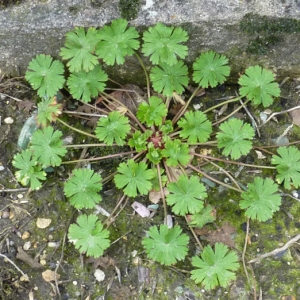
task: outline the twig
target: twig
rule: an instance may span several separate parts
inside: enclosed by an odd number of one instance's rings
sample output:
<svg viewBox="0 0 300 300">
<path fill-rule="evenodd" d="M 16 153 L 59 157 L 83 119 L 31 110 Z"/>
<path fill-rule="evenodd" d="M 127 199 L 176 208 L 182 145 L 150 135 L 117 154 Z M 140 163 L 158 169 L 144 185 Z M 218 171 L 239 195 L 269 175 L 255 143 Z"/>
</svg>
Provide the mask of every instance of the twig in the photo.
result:
<svg viewBox="0 0 300 300">
<path fill-rule="evenodd" d="M 300 234 L 296 236 L 289 241 L 283 246 L 272 251 L 264 254 L 254 259 L 249 261 L 248 263 L 258 263 L 263 259 L 269 257 L 273 255 L 275 255 L 283 251 L 288 249 L 291 245 L 297 242 L 300 238 Z"/>
<path fill-rule="evenodd" d="M 249 236 L 249 218 L 247 218 L 247 222 L 246 233 L 245 239 L 244 246 L 242 254 L 242 261 L 244 270 L 249 284 L 251 283 L 250 280 L 246 265 L 245 260 L 245 255 L 247 248 L 247 244 Z"/>
<path fill-rule="evenodd" d="M 5 189 L 0 189 L 0 192 L 21 192 L 26 191 L 30 188 L 23 188 L 11 189 L 7 189 L 3 188 Z"/>
<path fill-rule="evenodd" d="M 0 257 L 2 257 L 12 264 L 23 276 L 27 276 L 26 275 L 15 263 L 6 256 L 5 255 L 0 253 Z"/>
<path fill-rule="evenodd" d="M 290 112 L 297 109 L 300 109 L 300 106 L 296 106 L 296 107 L 291 108 L 283 111 L 277 112 L 272 113 L 269 117 L 260 127 L 261 127 L 271 120 L 274 116 L 281 114 Z"/>
</svg>

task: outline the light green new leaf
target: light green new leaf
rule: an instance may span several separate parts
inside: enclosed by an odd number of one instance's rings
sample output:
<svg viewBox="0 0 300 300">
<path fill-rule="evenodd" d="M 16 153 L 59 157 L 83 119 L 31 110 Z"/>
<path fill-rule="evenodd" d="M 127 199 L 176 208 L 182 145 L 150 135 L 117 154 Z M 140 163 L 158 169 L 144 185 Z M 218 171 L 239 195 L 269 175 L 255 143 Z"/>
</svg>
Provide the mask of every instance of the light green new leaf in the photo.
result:
<svg viewBox="0 0 300 300">
<path fill-rule="evenodd" d="M 211 50 L 201 54 L 199 58 L 197 58 L 193 65 L 194 72 L 193 73 L 193 80 L 197 83 L 199 83 L 201 87 L 206 88 L 210 87 L 215 87 L 219 84 L 222 84 L 226 79 L 230 72 L 230 67 L 226 65 L 228 64 L 228 59 L 223 55 L 218 54 Z"/>
<path fill-rule="evenodd" d="M 49 122 L 55 122 L 57 118 L 62 112 L 63 107 L 62 104 L 58 104 L 56 101 L 56 96 L 52 98 L 45 99 L 38 103 L 38 108 L 37 123 L 43 127 L 47 126 Z"/>
<path fill-rule="evenodd" d="M 222 152 L 225 155 L 230 155 L 233 159 L 237 159 L 244 155 L 248 154 L 252 147 L 252 142 L 248 140 L 253 138 L 255 134 L 253 129 L 248 123 L 244 123 L 240 120 L 235 118 L 229 119 L 231 120 L 225 122 L 220 125 L 220 132 L 217 133 L 217 142 L 218 148 L 224 148 Z"/>
<path fill-rule="evenodd" d="M 207 205 L 206 207 L 202 209 L 199 213 L 194 214 L 190 216 L 191 220 L 189 223 L 190 226 L 200 228 L 200 229 L 204 227 L 207 223 L 211 223 L 215 221 L 216 219 L 216 214 L 214 213 L 214 209 L 211 205 Z"/>
<path fill-rule="evenodd" d="M 274 212 L 279 210 L 281 203 L 281 197 L 277 192 L 279 187 L 272 180 L 268 178 L 264 179 L 256 177 L 253 183 L 248 184 L 248 190 L 242 193 L 241 195 L 243 199 L 239 204 L 242 209 L 246 209 L 245 215 L 252 219 L 256 219 L 259 221 L 265 221 L 272 218 Z"/>
<path fill-rule="evenodd" d="M 67 81 L 68 88 L 70 89 L 70 92 L 75 99 L 81 100 L 85 102 L 90 102 L 92 97 L 98 96 L 99 92 L 104 91 L 106 85 L 105 83 L 108 79 L 107 75 L 102 69 L 100 65 L 96 65 L 92 70 L 88 72 L 82 71 L 70 75 Z"/>
<path fill-rule="evenodd" d="M 189 148 L 187 144 L 183 143 L 179 140 L 175 139 L 177 140 L 170 140 L 165 143 L 165 149 L 162 150 L 162 155 L 167 158 L 166 162 L 168 166 L 178 166 L 180 163 L 184 166 L 188 164 L 188 163 L 191 158 L 189 154 L 190 149 Z"/>
<path fill-rule="evenodd" d="M 166 96 L 171 97 L 174 91 L 180 94 L 184 91 L 184 87 L 188 85 L 189 78 L 188 77 L 188 70 L 186 65 L 181 61 L 179 61 L 171 66 L 165 63 L 161 64 L 152 68 L 150 74 L 150 78 L 152 82 L 153 88 L 156 92 L 161 93 Z"/>
<path fill-rule="evenodd" d="M 253 102 L 254 105 L 258 105 L 261 104 L 265 107 L 270 106 L 273 102 L 273 97 L 278 97 L 280 94 L 280 90 L 279 86 L 274 80 L 274 76 L 271 71 L 264 69 L 257 65 L 258 66 L 252 66 L 246 69 L 245 74 L 239 79 L 239 83 L 241 86 L 239 90 L 241 96 L 246 97 Z"/>
<path fill-rule="evenodd" d="M 62 63 L 58 61 L 53 59 L 50 55 L 39 54 L 29 63 L 28 68 L 25 75 L 25 79 L 29 82 L 34 90 L 37 90 L 37 94 L 41 97 L 52 97 L 63 87 L 65 80 L 64 75 L 63 77 L 64 71 L 64 67 Z"/>
<path fill-rule="evenodd" d="M 43 171 L 41 166 L 37 165 L 37 163 L 36 159 L 32 157 L 32 152 L 28 150 L 23 150 L 22 152 L 15 155 L 13 160 L 12 163 L 15 168 L 19 169 L 19 170 L 15 172 L 16 179 L 24 186 L 28 185 L 30 182 L 30 188 L 33 190 L 37 190 L 41 187 L 41 183 L 40 180 L 45 180 L 46 178 L 46 173 Z"/>
<path fill-rule="evenodd" d="M 188 138 L 188 143 L 193 144 L 197 143 L 198 142 L 202 143 L 206 142 L 209 138 L 211 133 L 212 133 L 212 126 L 211 122 L 207 119 L 207 115 L 200 111 L 191 112 L 192 111 L 185 113 L 185 114 L 178 122 L 178 126 L 182 128 L 180 132 L 180 137 L 184 138 Z"/>
<path fill-rule="evenodd" d="M 80 253 L 84 253 L 88 256 L 91 256 L 97 258 L 101 257 L 106 249 L 110 246 L 109 231 L 105 229 L 96 215 L 89 215 L 83 214 L 76 219 L 77 224 L 71 224 L 68 231 L 68 236 L 69 240 L 75 244 L 75 248 L 79 250 Z"/>
<path fill-rule="evenodd" d="M 154 175 L 152 170 L 147 168 L 146 163 L 142 162 L 137 163 L 131 159 L 126 162 L 120 164 L 117 170 L 119 174 L 116 174 L 114 178 L 116 185 L 119 189 L 123 189 L 124 194 L 130 197 L 135 197 L 139 194 L 144 195 L 148 194 L 152 186 L 151 180 Z"/>
<path fill-rule="evenodd" d="M 204 185 L 199 182 L 199 178 L 195 176 L 191 176 L 189 177 L 185 175 L 181 175 L 176 182 L 172 182 L 167 185 L 167 188 L 170 193 L 166 195 L 166 200 L 168 204 L 172 206 L 172 210 L 175 214 L 183 216 L 187 214 L 194 214 L 200 212 L 203 207 L 203 199 L 207 197 L 206 189 Z"/>
<path fill-rule="evenodd" d="M 142 242 L 148 257 L 164 265 L 171 265 L 175 263 L 179 260 L 183 260 L 187 254 L 188 250 L 188 246 L 189 238 L 186 234 L 182 234 L 181 228 L 177 225 L 173 228 L 168 228 L 167 225 L 160 225 L 159 230 L 157 226 L 150 227 L 149 232 L 149 237 L 144 238 Z"/>
<path fill-rule="evenodd" d="M 279 156 L 275 155 L 272 156 L 271 164 L 275 165 L 278 173 L 276 177 L 277 181 L 281 184 L 284 180 L 284 186 L 287 190 L 291 188 L 291 183 L 297 189 L 300 185 L 300 151 L 294 146 L 290 146 L 288 147 L 280 147 L 276 150 Z"/>
<path fill-rule="evenodd" d="M 93 69 L 98 63 L 98 58 L 94 54 L 96 46 L 100 40 L 99 34 L 98 30 L 94 28 L 89 28 L 85 33 L 85 29 L 81 27 L 80 28 L 76 27 L 73 31 L 67 33 L 66 38 L 65 47 L 61 48 L 60 55 L 63 59 L 67 60 L 70 59 L 70 61 L 66 64 L 69 68 L 70 72 L 79 72 L 83 70 L 87 72 Z"/>
<path fill-rule="evenodd" d="M 98 43 L 96 53 L 100 58 L 102 58 L 107 65 L 115 65 L 115 61 L 118 65 L 123 64 L 125 60 L 125 56 L 131 56 L 139 47 L 139 43 L 138 39 L 139 35 L 136 29 L 132 27 L 126 29 L 128 25 L 127 21 L 123 19 L 119 19 L 112 21 L 111 26 L 105 26 L 99 30 L 99 33 L 101 41 Z"/>
<path fill-rule="evenodd" d="M 41 130 L 41 129 L 34 132 L 32 136 L 31 143 L 31 148 L 33 151 L 34 155 L 42 165 L 42 167 L 55 166 L 59 166 L 61 162 L 61 158 L 65 155 L 67 151 L 63 144 L 62 140 L 60 139 L 62 136 L 62 132 L 58 130 L 54 131 L 53 127 L 49 126 Z"/>
<path fill-rule="evenodd" d="M 123 145 L 125 139 L 127 135 L 130 131 L 129 119 L 117 111 L 113 111 L 106 117 L 101 117 L 98 122 L 95 131 L 97 137 L 100 141 L 104 141 L 110 147 L 114 142 L 118 145 Z"/>
<path fill-rule="evenodd" d="M 70 202 L 76 209 L 89 208 L 94 208 L 95 204 L 99 203 L 102 199 L 101 195 L 98 193 L 102 188 L 101 180 L 102 180 L 101 176 L 90 169 L 75 169 L 70 179 L 65 183 L 64 188 L 64 192 L 66 197 L 70 198 Z"/>
<path fill-rule="evenodd" d="M 151 134 L 151 131 L 148 131 L 142 134 L 141 132 L 137 130 L 133 133 L 131 138 L 128 141 L 128 145 L 133 148 L 135 148 L 136 151 L 139 152 L 145 151 L 147 148 L 147 141 L 149 137 Z M 149 136 L 149 132 L 150 132 L 150 134 Z"/>
<path fill-rule="evenodd" d="M 142 51 L 146 56 L 150 56 L 150 61 L 154 64 L 165 63 L 169 65 L 173 65 L 177 63 L 177 56 L 182 59 L 184 59 L 188 53 L 188 48 L 184 45 L 179 44 L 188 40 L 188 36 L 186 31 L 181 28 L 175 28 L 171 26 L 170 27 L 166 26 L 161 23 L 157 23 L 154 27 L 149 28 L 148 31 L 144 32 L 143 39 L 144 43 L 142 47 Z"/>
<path fill-rule="evenodd" d="M 137 116 L 138 118 L 142 123 L 146 123 L 149 127 L 155 124 L 156 126 L 162 125 L 162 120 L 167 114 L 167 109 L 165 103 L 163 103 L 161 98 L 154 96 L 153 96 L 149 98 L 149 104 L 146 102 L 142 102 L 139 106 L 137 112 Z"/>
<path fill-rule="evenodd" d="M 161 161 L 162 157 L 162 151 L 160 147 L 155 147 L 153 143 L 154 142 L 149 142 L 147 146 L 148 150 L 146 156 L 146 158 L 154 164 L 158 164 Z"/>
<path fill-rule="evenodd" d="M 197 283 L 202 283 L 206 289 L 210 290 L 218 286 L 227 287 L 231 280 L 234 280 L 236 277 L 235 273 L 233 272 L 239 268 L 238 259 L 237 255 L 231 251 L 228 252 L 228 247 L 221 243 L 215 243 L 215 249 L 213 250 L 210 245 L 204 248 L 200 258 L 197 256 L 192 257 L 192 265 L 198 269 L 196 269 L 191 271 L 191 278 Z"/>
</svg>

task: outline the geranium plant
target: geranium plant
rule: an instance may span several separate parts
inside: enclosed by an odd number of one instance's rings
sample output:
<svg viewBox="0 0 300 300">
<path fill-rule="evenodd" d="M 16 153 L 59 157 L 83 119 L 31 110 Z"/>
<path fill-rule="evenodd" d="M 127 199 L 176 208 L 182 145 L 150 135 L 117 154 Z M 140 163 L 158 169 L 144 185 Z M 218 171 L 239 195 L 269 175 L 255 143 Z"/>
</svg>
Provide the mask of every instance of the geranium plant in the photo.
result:
<svg viewBox="0 0 300 300">
<path fill-rule="evenodd" d="M 129 26 L 126 20 L 118 19 L 100 29 L 90 29 L 76 28 L 67 34 L 65 44 L 60 53 L 68 69 L 68 78 L 63 77 L 64 64 L 47 56 L 39 55 L 30 62 L 26 78 L 42 99 L 39 105 L 38 122 L 45 128 L 39 129 L 33 134 L 29 148 L 16 155 L 13 164 L 16 169 L 16 178 L 24 185 L 30 184 L 32 190 L 40 188 L 41 182 L 47 178 L 43 170 L 49 166 L 59 166 L 68 150 L 61 142 L 62 133 L 48 124 L 57 121 L 96 140 L 95 147 L 108 146 L 124 146 L 131 147 L 114 156 L 124 156 L 113 177 L 114 184 L 127 196 L 133 198 L 139 195 L 145 195 L 154 190 L 159 191 L 166 219 L 168 209 L 178 216 L 190 216 L 189 227 L 200 227 L 215 220 L 205 186 L 200 180 L 200 174 L 241 194 L 240 208 L 244 209 L 247 217 L 261 221 L 269 219 L 280 208 L 281 200 L 277 187 L 272 178 L 256 178 L 245 190 L 221 182 L 211 177 L 200 168 L 194 158 L 214 159 L 206 155 L 202 155 L 196 150 L 206 145 L 215 145 L 221 154 L 235 161 L 247 155 L 252 149 L 255 132 L 250 124 L 235 117 L 223 119 L 220 125 L 213 124 L 211 111 L 231 102 L 237 102 L 245 96 L 249 104 L 269 106 L 281 91 L 271 72 L 259 66 L 249 67 L 239 80 L 240 94 L 236 98 L 227 100 L 204 111 L 195 111 L 189 106 L 200 88 L 215 87 L 225 81 L 230 72 L 227 57 L 211 50 L 201 53 L 192 66 L 191 77 L 197 86 L 186 102 L 181 96 L 191 81 L 188 68 L 182 60 L 188 55 L 188 48 L 184 44 L 188 39 L 188 33 L 182 28 L 176 28 L 159 23 L 145 31 L 142 37 L 141 53 L 148 57 L 152 65 L 148 73 L 139 53 L 140 46 L 138 30 Z M 135 55 L 144 70 L 147 86 L 147 96 L 133 111 L 105 90 L 108 77 L 101 64 L 112 65 L 123 64 L 130 55 Z M 192 278 L 211 289 L 218 285 L 225 286 L 235 277 L 234 272 L 238 267 L 237 256 L 224 245 L 217 243 L 214 250 L 208 245 L 203 250 L 201 256 L 192 258 L 192 265 L 197 268 L 192 273 Z M 169 266 L 184 259 L 188 251 L 189 238 L 178 225 L 172 228 L 164 224 L 150 227 L 148 237 L 144 238 L 142 243 L 149 258 Z M 80 131 L 59 118 L 63 108 L 51 99 L 65 85 L 72 98 L 87 103 L 93 101 L 100 94 L 102 107 L 92 106 L 101 113 L 93 134 Z M 79 251 L 95 257 L 101 256 L 109 245 L 108 232 L 96 216 L 83 214 L 70 226 L 68 236 Z M 103 183 L 102 176 L 89 169 L 76 169 L 65 183 L 64 192 L 76 209 L 90 209 L 102 200 L 99 194 Z M 298 187 L 300 183 L 299 150 L 294 147 L 278 148 L 278 155 L 273 155 L 272 164 L 276 165 L 278 183 L 284 182 L 285 188 Z M 173 99 L 181 107 L 172 115 L 170 110 Z M 113 156 L 73 160 L 73 163 L 108 158 Z M 226 163 L 231 161 L 219 158 Z M 131 158 L 124 159 L 129 153 Z"/>
</svg>

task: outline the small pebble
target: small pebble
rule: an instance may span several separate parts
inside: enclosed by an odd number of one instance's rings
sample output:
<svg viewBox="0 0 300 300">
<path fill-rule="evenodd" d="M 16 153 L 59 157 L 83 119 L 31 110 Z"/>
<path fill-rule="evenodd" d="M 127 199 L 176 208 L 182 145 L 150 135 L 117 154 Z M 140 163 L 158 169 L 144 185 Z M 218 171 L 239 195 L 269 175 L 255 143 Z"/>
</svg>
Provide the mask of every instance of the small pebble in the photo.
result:
<svg viewBox="0 0 300 300">
<path fill-rule="evenodd" d="M 0 171 L 1 171 L 5 170 L 4 166 L 0 165 Z"/>
<path fill-rule="evenodd" d="M 74 281 L 72 282 L 74 286 L 77 286 L 78 283 L 76 282 L 78 281 Z"/>
<path fill-rule="evenodd" d="M 2 214 L 2 218 L 5 219 L 9 218 L 10 213 L 8 212 L 10 211 L 3 211 Z"/>
<path fill-rule="evenodd" d="M 27 242 L 25 242 L 23 246 L 23 248 L 26 252 L 27 251 L 29 250 L 31 246 L 31 242 L 29 241 Z"/>
<path fill-rule="evenodd" d="M 105 277 L 105 273 L 101 270 L 100 269 L 96 269 L 94 273 L 94 276 L 98 282 L 100 282 L 104 281 Z"/>
<path fill-rule="evenodd" d="M 22 234 L 21 238 L 24 240 L 29 238 L 30 237 L 30 233 L 27 231 L 26 231 Z"/>
<path fill-rule="evenodd" d="M 18 194 L 17 197 L 19 199 L 21 199 L 25 196 L 22 194 Z"/>
<path fill-rule="evenodd" d="M 4 119 L 4 123 L 7 124 L 13 124 L 14 120 L 12 119 L 14 118 L 8 117 Z"/>
<path fill-rule="evenodd" d="M 41 259 L 40 262 L 40 264 L 44 266 L 45 264 L 46 266 L 46 262 L 47 263 L 45 259 Z"/>
<path fill-rule="evenodd" d="M 55 248 L 59 247 L 59 242 L 48 242 L 48 247 L 53 248 Z"/>
</svg>

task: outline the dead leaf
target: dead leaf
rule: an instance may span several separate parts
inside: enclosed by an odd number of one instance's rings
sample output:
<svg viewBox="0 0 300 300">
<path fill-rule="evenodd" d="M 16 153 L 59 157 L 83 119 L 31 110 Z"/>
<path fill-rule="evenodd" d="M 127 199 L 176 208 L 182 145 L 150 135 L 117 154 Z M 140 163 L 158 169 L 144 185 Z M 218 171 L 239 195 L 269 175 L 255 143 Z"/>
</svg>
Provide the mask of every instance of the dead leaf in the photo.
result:
<svg viewBox="0 0 300 300">
<path fill-rule="evenodd" d="M 58 280 L 60 279 L 60 275 L 51 270 L 47 270 L 43 272 L 42 275 L 43 279 L 47 282 Z"/>
<path fill-rule="evenodd" d="M 20 110 L 23 110 L 27 112 L 30 112 L 35 104 L 35 103 L 29 100 L 25 100 L 17 102 L 17 105 Z"/>
<path fill-rule="evenodd" d="M 37 227 L 42 229 L 46 228 L 51 224 L 52 220 L 50 219 L 42 218 L 38 218 L 36 223 Z"/>
<path fill-rule="evenodd" d="M 232 239 L 232 233 L 233 235 L 236 231 L 236 229 L 231 225 L 227 222 L 222 223 L 222 227 L 215 231 L 210 232 L 208 236 L 207 235 L 207 240 L 214 244 L 217 242 L 223 243 L 224 244 L 230 247 L 235 247 L 235 244 L 233 240 Z"/>
<path fill-rule="evenodd" d="M 96 269 L 99 267 L 101 267 L 101 269 L 106 269 L 111 266 L 115 267 L 115 260 L 113 258 L 109 257 L 101 257 L 97 258 L 89 257 L 87 261 L 87 263 L 91 263 L 93 264 L 93 268 Z"/>
<path fill-rule="evenodd" d="M 291 122 L 295 125 L 300 126 L 300 109 L 296 109 L 290 112 L 289 113 L 292 118 L 293 121 Z"/>
</svg>

